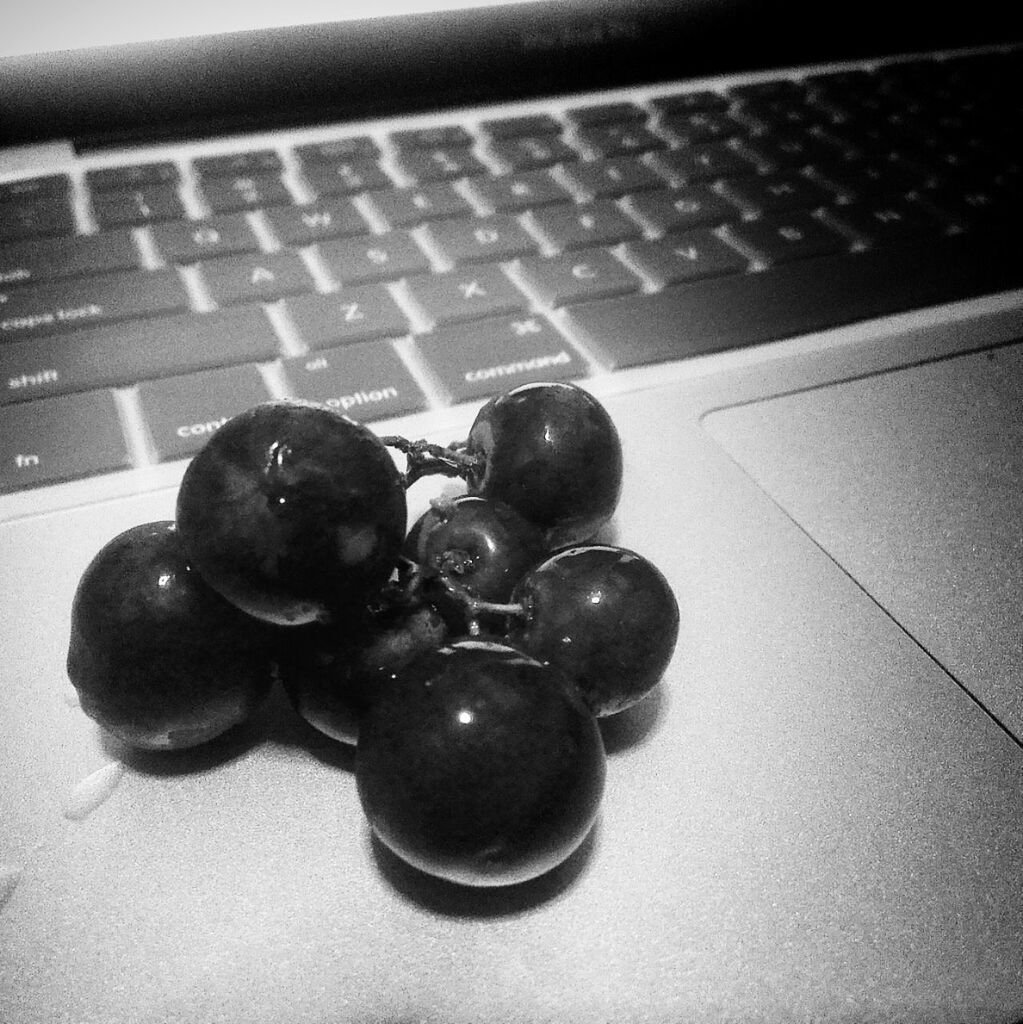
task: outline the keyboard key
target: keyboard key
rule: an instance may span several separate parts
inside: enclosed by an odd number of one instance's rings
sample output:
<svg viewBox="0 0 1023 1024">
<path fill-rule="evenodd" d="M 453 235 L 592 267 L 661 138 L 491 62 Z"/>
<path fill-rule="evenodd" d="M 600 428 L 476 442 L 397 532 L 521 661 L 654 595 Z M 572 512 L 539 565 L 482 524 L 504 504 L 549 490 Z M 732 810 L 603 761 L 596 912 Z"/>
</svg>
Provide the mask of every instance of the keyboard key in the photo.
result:
<svg viewBox="0 0 1023 1024">
<path fill-rule="evenodd" d="M 204 314 L 188 314 L 119 323 L 93 330 L 0 345 L 0 405 L 107 386 L 130 385 L 140 381 L 236 363 L 272 360 L 278 354 L 277 338 L 261 308 L 252 305 Z"/>
<path fill-rule="evenodd" d="M 195 374 L 142 383 L 138 392 L 144 416 L 157 460 L 166 461 L 192 455 L 231 417 L 271 398 L 255 365 L 245 364 Z"/>
<path fill-rule="evenodd" d="M 94 235 L 79 236 L 57 239 L 32 239 L 0 246 L 0 286 L 12 284 L 34 283 L 54 278 L 78 276 L 124 270 L 140 269 L 139 254 L 129 231 L 117 230 Z"/>
<path fill-rule="evenodd" d="M 637 290 L 640 281 L 605 249 L 588 249 L 546 259 L 534 258 L 521 260 L 518 265 L 519 272 L 529 288 L 534 292 L 541 303 L 554 307 Z"/>
<path fill-rule="evenodd" d="M 940 215 L 920 203 L 894 196 L 889 200 L 867 201 L 832 207 L 828 212 L 835 220 L 848 228 L 867 243 L 880 244 L 923 235 L 939 235 L 946 227 Z"/>
<path fill-rule="evenodd" d="M 630 124 L 606 124 L 596 125 L 580 130 L 576 136 L 578 143 L 598 156 L 609 157 L 618 155 L 639 154 L 668 146 L 666 140 L 641 124 Z"/>
<path fill-rule="evenodd" d="M 85 177 L 86 183 L 94 191 L 128 191 L 147 185 L 176 183 L 180 177 L 177 165 L 170 161 L 160 161 L 87 170 Z"/>
<path fill-rule="evenodd" d="M 515 137 L 559 134 L 562 127 L 560 123 L 551 116 L 544 114 L 533 114 L 486 120 L 482 121 L 480 126 L 492 139 L 506 139 Z"/>
<path fill-rule="evenodd" d="M 112 393 L 107 390 L 18 405 L 0 409 L 0 493 L 88 476 L 128 467 L 130 460 Z"/>
<path fill-rule="evenodd" d="M 575 125 L 581 127 L 604 124 L 615 122 L 630 122 L 645 121 L 647 115 L 640 107 L 628 102 L 612 102 L 602 104 L 577 107 L 568 110 L 565 115 Z"/>
<path fill-rule="evenodd" d="M 703 110 L 726 110 L 730 104 L 728 98 L 721 94 L 712 90 L 697 90 L 695 91 L 657 97 L 651 100 L 650 105 L 655 112 L 662 115 L 683 114 Z"/>
<path fill-rule="evenodd" d="M 0 182 L 0 203 L 13 202 L 31 202 L 35 200 L 66 196 L 70 190 L 70 178 L 65 174 L 55 174 L 3 182 Z"/>
<path fill-rule="evenodd" d="M 629 208 L 656 231 L 661 233 L 698 227 L 719 225 L 740 218 L 740 209 L 704 183 L 696 183 L 676 189 L 661 189 L 637 193 L 628 200 Z"/>
<path fill-rule="evenodd" d="M 650 166 L 635 157 L 621 156 L 600 160 L 570 163 L 563 166 L 563 172 L 569 183 L 592 199 L 613 198 L 629 193 L 664 187 L 666 178 L 656 173 Z"/>
<path fill-rule="evenodd" d="M 178 275 L 172 269 L 137 273 L 99 275 L 12 289 L 0 292 L 0 340 L 55 333 L 123 320 L 183 311 L 188 308 L 188 296 Z"/>
<path fill-rule="evenodd" d="M 722 110 L 699 110 L 663 116 L 659 126 L 673 141 L 684 147 L 716 141 L 723 143 L 729 139 L 747 135 L 749 130 Z"/>
<path fill-rule="evenodd" d="M 434 148 L 432 149 L 417 149 L 398 155 L 397 164 L 402 173 L 420 184 L 430 182 L 454 179 L 488 172 L 488 170 L 468 148 Z"/>
<path fill-rule="evenodd" d="M 537 316 L 522 314 L 478 321 L 445 328 L 417 339 L 417 347 L 454 402 L 468 401 L 499 393 L 521 384 L 539 381 L 574 379 L 586 376 L 586 366 L 577 353 L 547 321 Z"/>
<path fill-rule="evenodd" d="M 762 258 L 771 263 L 822 255 L 848 249 L 849 241 L 806 211 L 794 210 L 786 213 L 769 215 L 753 221 L 740 221 L 729 225 L 728 235 L 755 252 Z"/>
<path fill-rule="evenodd" d="M 246 175 L 217 177 L 204 180 L 201 187 L 201 193 L 210 209 L 215 213 L 228 213 L 290 204 L 294 200 L 281 178 L 267 174 L 259 175 Z"/>
<path fill-rule="evenodd" d="M 266 209 L 265 215 L 274 233 L 283 245 L 299 247 L 314 244 L 322 240 L 366 233 L 370 226 L 349 198 L 330 199 L 326 198 L 302 205 L 285 205 Z"/>
<path fill-rule="evenodd" d="M 0 204 L 0 243 L 38 237 L 65 236 L 75 232 L 75 219 L 65 196 L 45 194 L 31 199 L 14 199 Z"/>
<path fill-rule="evenodd" d="M 365 135 L 358 135 L 296 146 L 295 151 L 301 162 L 306 167 L 319 163 L 331 164 L 357 158 L 369 158 L 374 161 L 381 155 L 376 142 L 372 137 Z"/>
<path fill-rule="evenodd" d="M 344 287 L 340 292 L 300 296 L 286 299 L 285 306 L 302 339 L 309 347 L 317 349 L 382 337 L 399 337 L 409 333 L 410 328 L 404 315 L 384 285 L 357 285 Z"/>
<path fill-rule="evenodd" d="M 397 188 L 378 191 L 368 195 L 368 199 L 392 228 L 409 227 L 426 221 L 456 216 L 466 216 L 473 212 L 468 202 L 446 182 L 426 184 L 416 188 Z"/>
<path fill-rule="evenodd" d="M 582 205 L 568 204 L 554 205 L 533 211 L 528 215 L 536 227 L 555 248 L 564 250 L 586 246 L 606 244 L 611 245 L 630 238 L 637 237 L 643 232 L 638 223 L 626 215 L 616 204 L 609 200 L 598 200 Z"/>
<path fill-rule="evenodd" d="M 220 177 L 232 178 L 236 177 L 276 175 L 283 170 L 283 163 L 280 156 L 276 151 L 267 149 L 200 157 L 193 160 L 193 166 L 198 176 L 205 180 Z"/>
<path fill-rule="evenodd" d="M 169 262 L 185 264 L 212 257 L 259 251 L 259 242 L 246 218 L 241 214 L 228 214 L 197 221 L 174 221 L 153 225 L 151 229 L 152 235 L 160 254 Z"/>
<path fill-rule="evenodd" d="M 727 273 L 739 273 L 747 270 L 747 260 L 708 229 L 699 228 L 653 241 L 643 240 L 627 243 L 625 250 L 628 259 L 660 287 L 698 278 Z"/>
<path fill-rule="evenodd" d="M 326 350 L 283 361 L 285 373 L 297 397 L 325 404 L 360 422 L 394 417 L 424 410 L 427 404 L 424 395 L 388 341 L 376 341 Z"/>
<path fill-rule="evenodd" d="M 385 234 L 335 240 L 321 244 L 319 248 L 323 260 L 338 281 L 344 283 L 359 283 L 371 281 L 397 280 L 408 275 L 430 271 L 430 262 L 409 233 L 404 231 L 393 231 Z"/>
<path fill-rule="evenodd" d="M 497 265 L 485 265 L 460 267 L 448 273 L 418 277 L 408 283 L 409 292 L 436 325 L 484 317 L 525 308 L 526 299 Z"/>
<path fill-rule="evenodd" d="M 474 141 L 473 136 L 462 125 L 444 125 L 440 126 L 402 130 L 390 133 L 389 137 L 398 152 L 405 153 L 416 150 L 424 150 L 470 147 Z"/>
<path fill-rule="evenodd" d="M 655 163 L 667 173 L 673 185 L 684 184 L 702 180 L 750 175 L 756 170 L 754 163 L 723 142 L 712 142 L 692 145 L 676 150 L 658 152 L 655 156 Z"/>
<path fill-rule="evenodd" d="M 568 202 L 572 196 L 544 169 L 494 176 L 482 176 L 468 179 L 467 184 L 482 204 L 497 212 L 511 212 L 524 210 L 557 202 Z"/>
<path fill-rule="evenodd" d="M 963 234 L 871 250 L 782 263 L 762 272 L 712 277 L 645 295 L 633 295 L 570 307 L 570 319 L 608 367 L 640 365 L 762 343 L 895 312 L 1016 287 L 1023 278 L 1023 261 L 1016 250 L 1007 247 L 1001 260 L 990 259 L 991 239 Z"/>
<path fill-rule="evenodd" d="M 495 214 L 490 216 L 445 220 L 429 224 L 427 229 L 428 235 L 447 260 L 455 264 L 482 261 L 500 261 L 537 250 L 537 243 L 511 214 Z"/>
<path fill-rule="evenodd" d="M 728 181 L 723 187 L 729 198 L 754 212 L 774 212 L 814 208 L 830 202 L 834 194 L 815 182 L 795 172 L 779 172 L 774 174 L 749 176 Z"/>
<path fill-rule="evenodd" d="M 550 166 L 567 161 L 579 160 L 580 152 L 555 135 L 544 134 L 542 135 L 529 135 L 499 140 L 490 144 L 490 153 L 511 171 L 521 171 Z"/>
<path fill-rule="evenodd" d="M 128 192 L 96 192 L 92 198 L 93 213 L 99 226 L 104 229 L 126 226 L 137 226 L 185 217 L 185 210 L 176 186 L 167 184 L 143 185 Z"/>
<path fill-rule="evenodd" d="M 227 256 L 206 262 L 199 266 L 211 298 L 219 305 L 248 302 L 273 302 L 285 296 L 315 291 L 315 283 L 300 256 L 287 252 L 275 253 L 258 253 L 251 255 Z"/>
<path fill-rule="evenodd" d="M 391 187 L 394 183 L 373 159 L 353 157 L 349 159 L 306 164 L 304 168 L 305 177 L 309 185 L 318 196 L 352 195 L 361 192 Z"/>
</svg>

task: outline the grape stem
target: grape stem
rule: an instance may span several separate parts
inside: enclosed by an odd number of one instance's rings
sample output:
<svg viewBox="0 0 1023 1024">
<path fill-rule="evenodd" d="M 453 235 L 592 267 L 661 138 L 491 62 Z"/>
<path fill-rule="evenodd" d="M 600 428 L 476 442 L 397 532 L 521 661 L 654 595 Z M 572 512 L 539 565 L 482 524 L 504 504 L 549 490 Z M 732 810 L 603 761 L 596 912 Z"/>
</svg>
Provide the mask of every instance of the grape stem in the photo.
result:
<svg viewBox="0 0 1023 1024">
<path fill-rule="evenodd" d="M 402 476 L 402 483 L 406 490 L 420 478 L 430 475 L 441 475 L 466 479 L 471 475 L 479 474 L 485 461 L 483 455 L 467 453 L 466 442 L 455 442 L 446 446 L 429 443 L 425 440 L 412 441 L 399 435 L 389 435 L 381 438 L 383 443 L 400 451 L 406 456 L 407 464 L 406 472 Z"/>
<path fill-rule="evenodd" d="M 512 617 L 525 617 L 527 613 L 525 606 L 521 603 L 506 603 L 487 601 L 473 595 L 467 590 L 444 573 L 440 573 L 435 578 L 444 588 L 447 593 L 464 607 L 470 622 L 474 622 L 483 614 L 487 613 Z"/>
</svg>

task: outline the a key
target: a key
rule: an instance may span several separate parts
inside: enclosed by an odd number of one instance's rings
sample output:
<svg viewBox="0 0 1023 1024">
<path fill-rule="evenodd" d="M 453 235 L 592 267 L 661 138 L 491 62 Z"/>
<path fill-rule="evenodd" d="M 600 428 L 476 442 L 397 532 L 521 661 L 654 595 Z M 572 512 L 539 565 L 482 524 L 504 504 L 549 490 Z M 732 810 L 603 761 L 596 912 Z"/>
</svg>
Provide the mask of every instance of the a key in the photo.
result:
<svg viewBox="0 0 1023 1024">
<path fill-rule="evenodd" d="M 423 183 L 454 179 L 477 174 L 487 173 L 489 169 L 467 148 L 445 148 L 417 149 L 398 155 L 397 165 L 406 176 L 421 184 Z"/>
<path fill-rule="evenodd" d="M 269 148 L 228 154 L 198 157 L 193 160 L 193 167 L 200 178 L 207 180 L 220 177 L 232 178 L 253 175 L 277 175 L 284 168 L 280 155 Z"/>
<path fill-rule="evenodd" d="M 756 170 L 754 163 L 723 142 L 712 142 L 691 145 L 677 150 L 661 151 L 655 155 L 655 163 L 666 171 L 673 184 L 685 184 L 702 180 L 750 175 Z"/>
<path fill-rule="evenodd" d="M 603 199 L 665 186 L 665 178 L 639 159 L 631 156 L 621 156 L 595 161 L 580 161 L 563 165 L 563 174 L 573 186 L 593 199 Z"/>
<path fill-rule="evenodd" d="M 226 213 L 292 204 L 292 196 L 280 177 L 268 174 L 249 174 L 243 175 L 214 177 L 203 181 L 201 191 L 209 208 L 215 213 Z"/>
<path fill-rule="evenodd" d="M 480 127 L 493 139 L 503 139 L 527 136 L 533 136 L 559 134 L 562 127 L 558 121 L 546 114 L 533 114 L 502 118 L 482 120 Z"/>
<path fill-rule="evenodd" d="M 130 226 L 137 226 L 185 217 L 185 210 L 176 186 L 171 184 L 142 185 L 130 191 L 111 191 L 95 193 L 92 198 L 92 206 L 96 221 L 102 229 Z"/>
<path fill-rule="evenodd" d="M 330 347 L 382 337 L 398 337 L 409 333 L 409 326 L 404 315 L 384 285 L 348 285 L 339 292 L 299 296 L 285 300 L 285 306 L 303 341 L 313 349 Z"/>
<path fill-rule="evenodd" d="M 463 320 L 480 318 L 524 308 L 526 304 L 525 296 L 516 288 L 497 265 L 483 265 L 459 267 L 448 273 L 422 276 L 409 282 L 408 288 L 413 297 L 435 324 L 443 324 Z"/>
<path fill-rule="evenodd" d="M 736 206 L 704 183 L 699 182 L 676 189 L 660 189 L 641 192 L 630 197 L 628 201 L 629 208 L 641 219 L 650 224 L 653 229 L 661 233 L 721 224 L 740 218 L 741 212 Z"/>
<path fill-rule="evenodd" d="M 0 291 L 0 339 L 4 340 L 55 333 L 123 320 L 183 311 L 188 308 L 188 296 L 177 273 L 171 269 L 136 273 L 98 275 Z"/>
<path fill-rule="evenodd" d="M 117 230 L 94 235 L 75 236 L 59 239 L 32 239 L 0 246 L 0 287 L 12 284 L 30 284 L 55 278 L 107 273 L 122 270 L 140 269 L 139 254 L 129 231 Z"/>
<path fill-rule="evenodd" d="M 358 193 L 390 187 L 394 184 L 375 160 L 363 157 L 354 157 L 330 162 L 316 162 L 308 164 L 304 167 L 305 179 L 318 196 L 352 195 Z"/>
<path fill-rule="evenodd" d="M 667 142 L 643 124 L 602 124 L 580 129 L 576 136 L 577 141 L 585 148 L 594 152 L 597 156 L 610 157 L 619 155 L 638 154 L 667 147 Z"/>
<path fill-rule="evenodd" d="M 611 102 L 607 103 L 583 106 L 570 109 L 566 112 L 567 118 L 575 125 L 581 127 L 618 122 L 637 122 L 646 120 L 646 114 L 640 107 L 628 102 Z"/>
<path fill-rule="evenodd" d="M 606 250 L 598 248 L 572 252 L 548 259 L 536 258 L 523 259 L 517 265 L 518 271 L 527 285 L 544 305 L 555 307 L 636 290 L 640 281 Z"/>
<path fill-rule="evenodd" d="M 360 422 L 389 418 L 420 411 L 426 408 L 426 398 L 388 341 L 374 341 L 321 351 L 283 361 L 284 371 L 297 397 L 325 404 Z"/>
<path fill-rule="evenodd" d="M 523 383 L 552 380 L 577 379 L 586 375 L 586 365 L 572 347 L 544 318 L 527 314 L 516 314 L 443 328 L 430 335 L 417 338 L 417 347 L 454 402 L 467 401 L 499 393 Z"/>
<path fill-rule="evenodd" d="M 473 137 L 464 126 L 452 124 L 430 127 L 392 131 L 389 136 L 398 153 L 407 153 L 411 151 L 450 148 L 465 148 L 471 146 L 474 141 Z"/>
<path fill-rule="evenodd" d="M 392 228 L 410 227 L 425 221 L 472 214 L 472 209 L 466 200 L 446 182 L 426 184 L 415 188 L 381 190 L 370 194 L 367 198 Z"/>
<path fill-rule="evenodd" d="M 30 202 L 41 199 L 45 200 L 66 196 L 70 189 L 70 178 L 65 174 L 53 174 L 4 182 L 0 182 L 0 203 L 15 202 Z"/>
<path fill-rule="evenodd" d="M 137 391 L 157 460 L 166 461 L 192 455 L 230 418 L 271 397 L 257 369 L 252 363 L 143 383 Z"/>
<path fill-rule="evenodd" d="M 266 209 L 264 213 L 274 233 L 283 245 L 298 247 L 314 244 L 322 240 L 366 233 L 369 226 L 363 216 L 349 198 L 324 198 L 305 205 L 285 205 Z"/>
<path fill-rule="evenodd" d="M 130 460 L 112 393 L 104 390 L 0 408 L 0 491 L 7 492 L 79 478 L 128 467 Z"/>
<path fill-rule="evenodd" d="M 689 147 L 699 144 L 717 141 L 722 143 L 729 139 L 746 134 L 745 128 L 722 110 L 709 110 L 705 109 L 663 116 L 659 125 L 675 142 L 684 147 Z"/>
<path fill-rule="evenodd" d="M 0 243 L 38 237 L 67 236 L 75 231 L 75 221 L 65 196 L 44 194 L 30 198 L 17 198 L 0 204 Z"/>
<path fill-rule="evenodd" d="M 698 229 L 667 236 L 655 241 L 642 240 L 629 243 L 625 246 L 626 257 L 658 285 L 662 287 L 680 282 L 718 274 L 743 272 L 747 267 L 746 259 L 707 229 Z"/>
<path fill-rule="evenodd" d="M 550 242 L 555 248 L 566 250 L 574 248 L 604 244 L 611 245 L 630 238 L 638 237 L 642 232 L 641 227 L 610 200 L 598 200 L 582 205 L 568 204 L 553 205 L 532 211 L 529 216 L 536 227 Z"/>
<path fill-rule="evenodd" d="M 219 305 L 256 301 L 272 302 L 285 296 L 314 291 L 315 284 L 300 256 L 289 252 L 275 253 L 258 253 L 251 255 L 228 256 L 208 261 L 200 265 L 202 276 L 214 301 Z"/>
<path fill-rule="evenodd" d="M 447 260 L 455 264 L 483 261 L 500 261 L 537 250 L 537 244 L 511 214 L 495 214 L 487 217 L 459 218 L 430 223 L 427 228 L 428 235 Z"/>
<path fill-rule="evenodd" d="M 169 263 L 187 264 L 211 257 L 259 251 L 259 242 L 246 218 L 241 214 L 228 214 L 197 221 L 174 221 L 153 225 L 151 231 L 158 250 Z"/>
<path fill-rule="evenodd" d="M 555 135 L 532 135 L 503 139 L 491 143 L 489 152 L 511 171 L 520 171 L 549 166 L 566 161 L 579 160 L 580 152 Z"/>
<path fill-rule="evenodd" d="M 827 203 L 833 198 L 833 194 L 809 178 L 794 172 L 779 172 L 774 174 L 749 176 L 728 181 L 723 188 L 732 200 L 753 211 L 768 213 L 802 209 L 811 209 Z"/>
<path fill-rule="evenodd" d="M 654 98 L 650 102 L 652 109 L 660 115 L 680 115 L 702 110 L 726 110 L 730 103 L 727 97 L 712 90 L 697 90 L 690 92 L 679 93 Z"/>
<path fill-rule="evenodd" d="M 107 191 L 130 191 L 141 186 L 176 183 L 180 177 L 177 165 L 169 160 L 91 169 L 86 172 L 85 179 L 90 189 L 96 192 Z"/>
<path fill-rule="evenodd" d="M 322 258 L 337 280 L 343 283 L 361 283 L 371 281 L 397 280 L 407 275 L 430 271 L 430 262 L 409 233 L 404 231 L 392 231 L 387 234 L 340 239 L 322 243 L 319 247 Z"/>
<path fill-rule="evenodd" d="M 753 221 L 739 221 L 730 225 L 728 231 L 730 236 L 768 261 L 773 263 L 822 255 L 848 249 L 848 241 L 806 211 L 794 210 L 787 213 L 768 215 Z"/>
<path fill-rule="evenodd" d="M 245 306 L 203 314 L 186 314 L 111 324 L 101 329 L 77 332 L 72 336 L 47 337 L 0 345 L 0 405 L 108 386 L 131 385 L 143 380 L 181 374 L 201 369 L 243 362 L 272 360 L 277 354 L 277 338 L 266 316 L 258 306 Z"/>
<path fill-rule="evenodd" d="M 945 230 L 945 224 L 940 215 L 919 203 L 896 196 L 887 201 L 880 198 L 873 202 L 867 201 L 832 207 L 829 212 L 832 217 L 866 242 L 873 244 L 883 244 L 917 236 L 937 235 Z"/>
<path fill-rule="evenodd" d="M 357 135 L 296 146 L 295 152 L 302 164 L 307 167 L 319 163 L 331 164 L 357 158 L 369 158 L 373 161 L 381 155 L 374 139 L 367 135 Z"/>
<path fill-rule="evenodd" d="M 545 168 L 496 176 L 484 176 L 468 179 L 468 186 L 483 204 L 496 212 L 511 212 L 524 210 L 557 202 L 568 202 L 572 197 L 551 175 Z"/>
</svg>

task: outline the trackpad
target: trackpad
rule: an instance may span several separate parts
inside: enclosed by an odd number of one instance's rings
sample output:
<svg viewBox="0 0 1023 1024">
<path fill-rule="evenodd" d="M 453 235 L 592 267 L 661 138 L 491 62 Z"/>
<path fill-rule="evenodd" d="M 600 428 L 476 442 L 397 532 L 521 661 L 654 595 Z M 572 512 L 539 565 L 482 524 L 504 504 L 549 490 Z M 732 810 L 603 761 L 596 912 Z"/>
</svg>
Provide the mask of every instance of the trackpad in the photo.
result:
<svg viewBox="0 0 1023 1024">
<path fill-rule="evenodd" d="M 1023 740 L 1023 346 L 1019 343 L 712 412 L 703 419 L 707 431 L 797 524 L 844 569 L 999 721 Z"/>
</svg>

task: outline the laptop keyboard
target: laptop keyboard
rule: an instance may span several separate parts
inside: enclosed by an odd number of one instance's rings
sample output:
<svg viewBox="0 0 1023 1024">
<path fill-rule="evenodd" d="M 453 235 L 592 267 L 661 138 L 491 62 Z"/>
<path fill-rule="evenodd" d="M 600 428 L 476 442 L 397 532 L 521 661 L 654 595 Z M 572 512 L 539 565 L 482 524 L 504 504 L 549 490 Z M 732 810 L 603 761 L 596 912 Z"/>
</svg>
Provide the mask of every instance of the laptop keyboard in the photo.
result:
<svg viewBox="0 0 1023 1024">
<path fill-rule="evenodd" d="M 1020 53 L 997 53 L 771 80 L 719 90 L 682 90 L 631 102 L 569 104 L 557 110 L 266 148 L 154 161 L 0 183 L 0 491 L 7 492 L 190 456 L 226 418 L 263 399 L 285 394 L 329 403 L 366 422 L 481 398 L 533 379 L 569 379 L 764 342 L 888 313 L 1023 286 L 1020 255 Z M 129 422 L 145 436 L 143 445 L 129 443 Z"/>
</svg>

